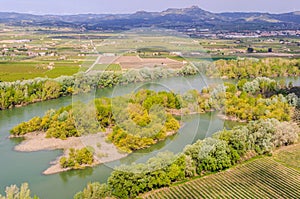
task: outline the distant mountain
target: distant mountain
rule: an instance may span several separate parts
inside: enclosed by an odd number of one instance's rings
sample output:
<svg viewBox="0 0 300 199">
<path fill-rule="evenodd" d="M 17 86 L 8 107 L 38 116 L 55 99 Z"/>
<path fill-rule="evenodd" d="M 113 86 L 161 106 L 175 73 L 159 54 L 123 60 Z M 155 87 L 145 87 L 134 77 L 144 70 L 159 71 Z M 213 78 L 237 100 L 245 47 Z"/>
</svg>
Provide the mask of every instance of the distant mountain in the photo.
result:
<svg viewBox="0 0 300 199">
<path fill-rule="evenodd" d="M 80 27 L 89 30 L 125 30 L 138 27 L 149 27 L 154 26 L 175 29 L 182 31 L 193 28 L 194 29 L 209 29 L 213 31 L 256 30 L 282 30 L 291 29 L 293 30 L 300 29 L 300 12 L 295 12 L 280 14 L 258 13 L 245 13 L 241 12 L 229 13 L 214 13 L 203 10 L 196 6 L 189 7 L 191 8 L 175 9 L 171 9 L 171 8 L 161 12 L 152 12 L 140 11 L 133 14 L 90 14 L 68 15 L 38 15 L 14 13 L 0 13 L 0 23 L 4 23 L 9 25 L 26 26 L 24 25 L 31 26 L 37 25 L 42 26 L 55 26 Z"/>
<path fill-rule="evenodd" d="M 242 19 L 246 20 L 244 21 L 249 21 L 249 19 L 261 19 L 266 21 L 265 18 L 268 21 L 280 23 L 286 22 L 287 23 L 293 23 L 300 24 L 300 14 L 298 12 L 294 12 L 281 14 L 277 14 L 261 13 L 245 13 L 238 12 L 234 13 L 224 13 L 218 14 L 225 17 L 231 20 Z"/>
</svg>

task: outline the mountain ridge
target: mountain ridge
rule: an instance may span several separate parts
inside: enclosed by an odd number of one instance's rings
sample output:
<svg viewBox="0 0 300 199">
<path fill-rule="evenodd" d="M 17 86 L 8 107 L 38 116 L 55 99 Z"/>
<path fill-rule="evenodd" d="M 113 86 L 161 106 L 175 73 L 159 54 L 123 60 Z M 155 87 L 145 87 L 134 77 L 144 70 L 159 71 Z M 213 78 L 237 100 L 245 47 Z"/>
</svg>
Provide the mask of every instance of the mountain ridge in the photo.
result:
<svg viewBox="0 0 300 199">
<path fill-rule="evenodd" d="M 272 30 L 291 29 L 293 30 L 300 29 L 300 11 L 278 14 L 274 14 L 263 12 L 233 12 L 215 13 L 204 10 L 197 6 L 193 6 L 188 8 L 170 8 L 160 12 L 154 12 L 140 11 L 130 14 L 84 14 L 62 15 L 39 15 L 11 12 L 0 12 L 0 23 L 19 26 L 29 25 L 54 26 L 83 27 L 88 30 L 125 30 L 138 27 L 145 27 L 154 26 L 173 29 L 192 28 L 206 28 L 214 30 L 226 30 L 235 29 L 238 27 L 241 29 L 268 29 Z"/>
</svg>

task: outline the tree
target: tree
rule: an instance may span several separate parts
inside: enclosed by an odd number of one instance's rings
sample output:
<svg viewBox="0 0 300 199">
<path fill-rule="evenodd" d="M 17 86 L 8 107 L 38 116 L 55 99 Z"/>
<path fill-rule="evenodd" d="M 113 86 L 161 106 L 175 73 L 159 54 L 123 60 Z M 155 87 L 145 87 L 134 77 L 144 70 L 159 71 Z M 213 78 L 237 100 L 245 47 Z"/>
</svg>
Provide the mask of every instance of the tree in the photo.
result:
<svg viewBox="0 0 300 199">
<path fill-rule="evenodd" d="M 155 157 L 149 159 L 146 164 L 141 164 L 123 165 L 115 169 L 112 173 L 108 180 L 108 185 L 111 189 L 113 195 L 119 198 L 131 198 L 135 197 L 140 193 L 146 192 L 152 189 L 168 186 L 175 181 L 181 180 L 185 178 L 185 155 L 175 155 L 170 152 L 163 152 L 165 153 L 160 153 Z"/>
<path fill-rule="evenodd" d="M 101 184 L 97 182 L 93 183 L 88 183 L 87 187 L 81 192 L 77 193 L 74 197 L 74 199 L 96 199 L 109 197 L 111 196 L 111 192 L 110 187 L 106 184 Z"/>
<path fill-rule="evenodd" d="M 62 157 L 60 160 L 60 166 L 63 168 L 69 168 L 76 169 L 81 167 L 85 165 L 92 165 L 94 161 L 94 158 L 92 150 L 91 152 L 87 147 L 83 147 L 85 148 L 75 150 L 74 148 L 71 148 L 69 152 L 69 156 L 67 157 Z"/>
<path fill-rule="evenodd" d="M 23 183 L 20 188 L 20 189 L 15 185 L 11 185 L 10 187 L 6 187 L 6 192 L 5 190 L 6 196 L 1 196 L 0 194 L 0 199 L 38 199 L 38 197 L 37 196 L 31 197 L 30 194 L 30 190 L 28 184 L 29 183 Z"/>
<path fill-rule="evenodd" d="M 251 47 L 248 47 L 247 49 L 247 53 L 253 53 L 254 51 L 255 50 Z"/>
<path fill-rule="evenodd" d="M 197 160 L 197 171 L 199 175 L 203 172 L 208 171 L 215 171 L 222 170 L 231 166 L 231 162 L 230 155 L 231 157 L 229 145 L 224 141 L 219 140 L 211 138 L 207 138 L 203 140 L 203 143 L 198 155 Z"/>
<path fill-rule="evenodd" d="M 45 82 L 43 88 L 43 95 L 42 99 L 44 100 L 48 99 L 57 98 L 60 96 L 61 87 L 59 83 L 55 81 L 51 81 L 49 80 Z"/>
</svg>

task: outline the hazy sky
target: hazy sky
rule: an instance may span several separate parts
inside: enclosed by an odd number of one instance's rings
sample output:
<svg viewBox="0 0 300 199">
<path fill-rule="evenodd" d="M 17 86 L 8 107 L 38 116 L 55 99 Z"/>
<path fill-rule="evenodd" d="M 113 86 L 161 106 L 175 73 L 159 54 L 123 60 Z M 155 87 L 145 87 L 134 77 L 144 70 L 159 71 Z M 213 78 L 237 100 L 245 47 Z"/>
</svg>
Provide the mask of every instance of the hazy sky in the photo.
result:
<svg viewBox="0 0 300 199">
<path fill-rule="evenodd" d="M 297 11 L 300 11 L 300 0 L 0 0 L 0 11 L 18 12 L 22 12 L 40 14 L 47 14 L 51 13 L 58 14 L 91 13 L 131 13 L 142 10 L 151 11 L 161 11 L 170 8 L 178 8 L 189 7 L 193 5 L 196 5 L 206 10 L 214 12 L 243 11 L 253 11 L 277 13 Z"/>
</svg>

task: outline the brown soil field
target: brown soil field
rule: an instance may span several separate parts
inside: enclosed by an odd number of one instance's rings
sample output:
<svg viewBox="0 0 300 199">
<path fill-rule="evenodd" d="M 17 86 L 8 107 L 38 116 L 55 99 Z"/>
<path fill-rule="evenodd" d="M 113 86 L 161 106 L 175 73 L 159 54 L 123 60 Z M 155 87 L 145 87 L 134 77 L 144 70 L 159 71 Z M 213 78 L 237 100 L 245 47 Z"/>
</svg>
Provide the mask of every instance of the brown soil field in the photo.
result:
<svg viewBox="0 0 300 199">
<path fill-rule="evenodd" d="M 137 69 L 147 67 L 151 68 L 159 66 L 164 67 L 172 68 L 173 69 L 177 69 L 183 67 L 186 63 L 178 61 L 168 58 L 141 58 L 138 56 L 119 56 L 121 57 L 115 56 L 102 56 L 99 60 L 98 64 L 119 64 L 122 68 L 123 69 Z"/>
</svg>

